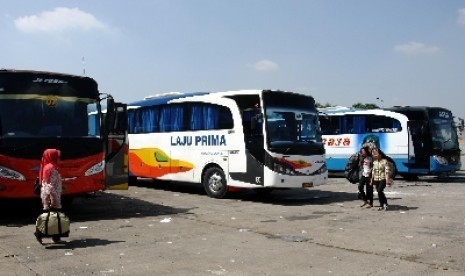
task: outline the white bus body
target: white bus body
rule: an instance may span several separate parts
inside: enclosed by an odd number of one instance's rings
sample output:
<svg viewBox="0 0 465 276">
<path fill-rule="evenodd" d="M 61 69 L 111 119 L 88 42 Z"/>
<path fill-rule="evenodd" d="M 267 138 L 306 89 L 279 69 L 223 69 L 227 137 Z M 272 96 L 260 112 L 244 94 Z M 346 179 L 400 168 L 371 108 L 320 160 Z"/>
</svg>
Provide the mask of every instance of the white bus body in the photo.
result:
<svg viewBox="0 0 465 276">
<path fill-rule="evenodd" d="M 129 163 L 130 177 L 139 177 L 197 183 L 202 183 L 208 195 L 217 198 L 223 198 L 232 187 L 260 189 L 273 188 L 304 188 L 324 184 L 327 180 L 327 175 L 324 151 L 319 131 L 318 116 L 312 97 L 289 92 L 260 90 L 244 90 L 238 91 L 207 93 L 170 93 L 147 98 L 141 101 L 128 104 L 129 122 Z M 317 130 L 310 136 L 303 137 L 302 130 L 284 140 L 279 141 L 271 133 L 273 117 L 267 120 L 268 116 L 280 114 L 292 114 L 288 119 L 288 124 L 297 127 Z M 295 106 L 286 99 L 307 100 L 308 106 Z M 302 116 L 307 117 L 312 120 L 303 121 Z"/>
<path fill-rule="evenodd" d="M 460 165 L 459 158 L 457 157 L 458 147 L 457 135 L 452 132 L 456 131 L 449 122 L 449 117 L 441 119 L 440 114 L 450 114 L 444 108 L 418 107 L 363 110 L 337 107 L 320 109 L 320 120 L 323 140 L 326 150 L 327 165 L 329 171 L 344 171 L 346 163 L 352 154 L 359 151 L 365 142 L 372 142 L 394 161 L 397 173 L 407 178 L 415 178 L 419 175 L 425 175 L 449 173 L 456 171 Z M 409 112 L 415 112 L 415 118 Z"/>
</svg>

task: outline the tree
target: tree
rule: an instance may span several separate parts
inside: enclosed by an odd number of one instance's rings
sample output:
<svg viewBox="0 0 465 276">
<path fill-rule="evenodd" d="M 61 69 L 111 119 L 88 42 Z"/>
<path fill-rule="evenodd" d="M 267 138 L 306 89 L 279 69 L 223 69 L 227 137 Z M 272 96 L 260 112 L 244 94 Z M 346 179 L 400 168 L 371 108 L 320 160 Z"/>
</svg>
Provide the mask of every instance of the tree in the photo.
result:
<svg viewBox="0 0 465 276">
<path fill-rule="evenodd" d="M 356 109 L 364 109 L 362 110 L 374 109 L 381 108 L 377 105 L 372 103 L 368 103 L 364 104 L 360 102 L 356 103 L 351 106 Z"/>
<path fill-rule="evenodd" d="M 371 109 L 375 109 L 380 108 L 379 106 L 373 103 L 364 103 L 358 102 L 354 104 L 353 103 L 352 108 L 366 110 Z M 324 104 L 324 105 L 318 102 L 315 103 L 316 108 L 322 108 L 333 107 L 338 106 L 328 103 Z"/>
<path fill-rule="evenodd" d="M 327 103 L 324 105 L 321 104 L 317 102 L 315 104 L 316 108 L 324 108 L 333 106 L 332 104 L 328 103 Z"/>
</svg>

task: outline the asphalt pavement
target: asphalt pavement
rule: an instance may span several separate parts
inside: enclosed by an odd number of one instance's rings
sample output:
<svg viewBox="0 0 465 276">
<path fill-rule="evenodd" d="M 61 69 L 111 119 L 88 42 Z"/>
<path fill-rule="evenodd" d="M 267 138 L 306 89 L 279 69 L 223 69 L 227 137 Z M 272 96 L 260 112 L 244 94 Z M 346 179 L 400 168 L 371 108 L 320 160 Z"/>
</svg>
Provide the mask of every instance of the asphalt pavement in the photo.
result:
<svg viewBox="0 0 465 276">
<path fill-rule="evenodd" d="M 276 191 L 267 196 L 259 195 L 252 191 L 242 191 L 232 194 L 229 198 L 220 200 L 207 197 L 201 186 L 142 180 L 127 191 L 102 192 L 88 198 L 78 198 L 66 212 L 72 221 L 70 237 L 61 244 L 52 244 L 47 240 L 41 246 L 32 235 L 39 205 L 37 201 L 1 201 L 0 234 L 0 275 L 390 275 L 465 275 L 465 199 L 465 172 L 461 171 L 449 178 L 426 177 L 416 181 L 395 180 L 395 185 L 386 192 L 390 207 L 388 211 L 379 211 L 375 208 L 361 208 L 356 196 L 356 187 L 342 178 L 331 177 L 328 184 L 307 190 L 300 189 Z"/>
</svg>

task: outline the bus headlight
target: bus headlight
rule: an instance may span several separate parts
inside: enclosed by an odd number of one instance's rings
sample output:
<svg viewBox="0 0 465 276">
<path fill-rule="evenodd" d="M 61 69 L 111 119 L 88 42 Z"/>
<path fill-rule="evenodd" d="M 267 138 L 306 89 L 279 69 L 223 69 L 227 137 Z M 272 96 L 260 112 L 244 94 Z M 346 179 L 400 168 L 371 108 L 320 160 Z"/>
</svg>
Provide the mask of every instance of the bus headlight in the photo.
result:
<svg viewBox="0 0 465 276">
<path fill-rule="evenodd" d="M 319 175 L 325 173 L 327 171 L 327 167 L 326 164 L 323 164 L 320 168 L 311 174 L 312 175 Z"/>
<path fill-rule="evenodd" d="M 89 176 L 97 174 L 103 171 L 105 167 L 105 161 L 101 161 L 90 168 L 85 172 L 85 176 Z"/>
<path fill-rule="evenodd" d="M 14 170 L 10 169 L 6 167 L 0 166 L 0 177 L 20 181 L 24 181 L 26 180 L 25 176 L 18 172 Z"/>
<path fill-rule="evenodd" d="M 278 163 L 274 163 L 273 170 L 278 173 L 285 174 L 286 170 L 286 168 L 282 165 Z"/>
<path fill-rule="evenodd" d="M 434 158 L 438 164 L 439 163 L 441 165 L 447 165 L 448 163 L 447 159 L 441 156 L 439 156 L 435 155 Z"/>
</svg>

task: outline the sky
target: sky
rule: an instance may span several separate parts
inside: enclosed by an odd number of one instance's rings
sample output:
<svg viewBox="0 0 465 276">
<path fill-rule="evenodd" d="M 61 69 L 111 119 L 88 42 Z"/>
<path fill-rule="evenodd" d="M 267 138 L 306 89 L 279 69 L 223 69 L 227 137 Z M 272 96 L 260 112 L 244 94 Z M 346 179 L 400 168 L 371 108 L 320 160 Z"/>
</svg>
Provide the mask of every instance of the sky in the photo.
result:
<svg viewBox="0 0 465 276">
<path fill-rule="evenodd" d="M 0 68 L 42 70 L 89 76 L 98 81 L 100 92 L 112 94 L 117 101 L 132 102 L 153 94 L 177 91 L 221 91 L 247 89 L 276 89 L 312 95 L 318 103 L 347 106 L 357 103 L 373 103 L 383 107 L 398 105 L 417 105 L 448 107 L 457 117 L 465 118 L 465 1 L 461 0 L 246 0 L 145 0 L 132 1 L 112 0 L 87 1 L 61 0 L 0 0 Z"/>
</svg>

